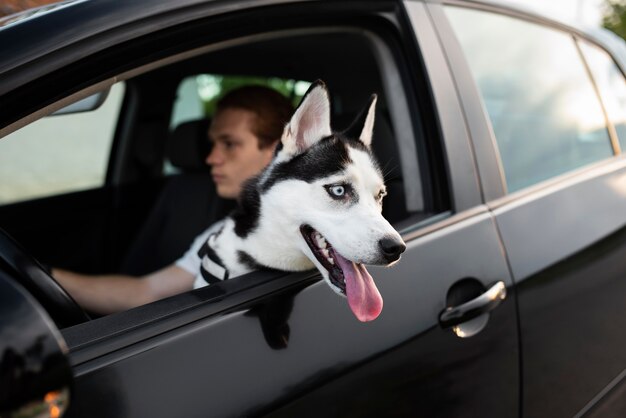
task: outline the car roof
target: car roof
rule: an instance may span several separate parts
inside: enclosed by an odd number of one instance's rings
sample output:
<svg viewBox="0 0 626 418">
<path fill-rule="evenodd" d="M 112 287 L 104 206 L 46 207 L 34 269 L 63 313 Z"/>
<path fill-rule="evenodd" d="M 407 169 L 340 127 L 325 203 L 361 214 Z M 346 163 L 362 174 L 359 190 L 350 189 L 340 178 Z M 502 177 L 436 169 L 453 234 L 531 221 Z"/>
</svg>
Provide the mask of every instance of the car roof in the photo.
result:
<svg viewBox="0 0 626 418">
<path fill-rule="evenodd" d="M 69 0 L 7 17 L 0 21 L 0 44 L 7 46 L 0 49 L 0 76 L 11 73 L 23 66 L 40 58 L 50 56 L 57 52 L 88 39 L 99 38 L 102 42 L 97 46 L 102 49 L 138 35 L 182 23 L 189 20 L 242 9 L 284 3 L 307 2 L 314 0 L 231 0 L 227 1 L 205 0 L 136 0 L 130 1 L 108 0 Z M 621 64 L 626 64 L 626 49 L 622 40 L 597 28 L 585 28 L 557 21 L 538 12 L 509 1 L 473 0 L 460 0 L 453 3 L 494 10 L 505 11 L 577 32 L 593 40 L 618 56 Z M 143 22 L 131 31 L 125 30 L 128 25 Z M 157 18 L 167 16 L 167 22 Z M 35 71 L 32 65 L 29 71 Z M 6 89 L 0 88 L 0 94 Z M 390 2 L 394 0 L 378 0 Z"/>
<path fill-rule="evenodd" d="M 41 15 L 45 13 L 49 12 L 55 9 L 59 9 L 71 5 L 69 4 L 87 0 L 66 0 L 64 1 L 60 1 L 56 3 L 49 4 L 27 9 L 16 13 L 1 17 L 0 18 L 0 28 L 19 23 L 35 16 Z"/>
</svg>

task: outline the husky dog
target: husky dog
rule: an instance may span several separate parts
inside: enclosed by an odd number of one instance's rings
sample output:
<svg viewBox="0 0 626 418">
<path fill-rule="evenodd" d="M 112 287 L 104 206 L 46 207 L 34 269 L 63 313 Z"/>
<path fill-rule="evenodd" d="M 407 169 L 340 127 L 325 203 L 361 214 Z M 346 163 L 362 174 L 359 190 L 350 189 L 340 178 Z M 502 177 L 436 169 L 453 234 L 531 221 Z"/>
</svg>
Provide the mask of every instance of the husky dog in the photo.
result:
<svg viewBox="0 0 626 418">
<path fill-rule="evenodd" d="M 330 287 L 339 294 L 346 297 L 353 313 L 361 321 L 370 321 L 379 316 L 383 305 L 382 298 L 364 264 L 389 265 L 398 261 L 406 247 L 401 237 L 381 214 L 383 197 L 386 193 L 381 170 L 370 149 L 373 130 L 376 96 L 372 96 L 368 105 L 346 132 L 340 134 L 331 132 L 329 94 L 323 82 L 317 80 L 309 89 L 284 130 L 279 147 L 273 160 L 261 174 L 246 183 L 239 198 L 238 207 L 227 217 L 218 231 L 210 236 L 202 252 L 202 274 L 206 281 L 238 276 L 260 268 L 271 268 L 288 271 L 301 271 L 316 267 Z"/>
</svg>

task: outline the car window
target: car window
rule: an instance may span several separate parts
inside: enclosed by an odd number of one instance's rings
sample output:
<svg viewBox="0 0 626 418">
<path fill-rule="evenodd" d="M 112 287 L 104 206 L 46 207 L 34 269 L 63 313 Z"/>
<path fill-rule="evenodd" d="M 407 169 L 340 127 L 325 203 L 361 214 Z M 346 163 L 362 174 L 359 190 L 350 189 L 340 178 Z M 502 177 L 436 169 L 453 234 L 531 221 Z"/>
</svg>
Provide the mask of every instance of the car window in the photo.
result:
<svg viewBox="0 0 626 418">
<path fill-rule="evenodd" d="M 455 31 L 481 95 L 495 135 L 505 174 L 508 191 L 512 192 L 614 155 L 600 102 L 572 36 L 560 31 L 501 15 L 455 7 L 447 7 L 446 12 Z"/>
<path fill-rule="evenodd" d="M 626 149 L 626 82 L 624 75 L 607 52 L 585 41 L 580 41 L 580 47 L 589 66 L 600 93 L 609 118 L 615 128 L 622 151 Z"/>
<path fill-rule="evenodd" d="M 280 92 L 291 100 L 296 107 L 311 83 L 307 81 L 269 77 L 242 76 L 218 74 L 208 74 L 204 73 L 186 77 L 178 84 L 176 91 L 176 98 L 174 102 L 170 119 L 170 132 L 174 131 L 176 127 L 185 122 L 211 117 L 214 113 L 216 105 L 220 98 L 229 91 L 238 87 L 248 85 L 260 85 L 272 88 Z M 177 174 L 181 171 L 166 159 L 163 170 L 165 175 Z"/>
<path fill-rule="evenodd" d="M 202 96 L 203 91 L 199 80 L 203 78 L 199 75 L 184 78 L 177 88 L 176 96 L 170 120 L 170 130 L 173 130 L 178 125 L 187 121 L 194 120 L 206 117 Z"/>
<path fill-rule="evenodd" d="M 176 98 L 170 120 L 170 129 L 172 130 L 180 124 L 187 121 L 209 116 L 214 113 L 215 106 L 220 97 L 230 90 L 245 85 L 263 85 L 277 90 L 292 100 L 293 104 L 297 105 L 311 83 L 307 81 L 269 77 L 238 76 L 215 74 L 198 74 L 193 76 L 186 77 L 178 84 Z"/>
<path fill-rule="evenodd" d="M 195 155 L 197 139 L 205 139 L 196 129 L 176 137 L 177 127 L 212 114 L 210 107 L 239 78 L 240 85 L 258 81 L 256 77 L 241 81 L 237 67 L 250 74 L 261 74 L 267 83 L 298 102 L 309 86 L 309 82 L 298 82 L 322 75 L 331 93 L 332 127 L 338 131 L 346 129 L 359 114 L 373 92 L 378 93 L 375 128 L 372 149 L 385 173 L 386 191 L 382 211 L 388 222 L 408 229 L 429 221 L 449 201 L 432 203 L 435 199 L 421 194 L 432 189 L 421 184 L 442 173 L 439 158 L 431 159 L 432 174 L 418 165 L 418 144 L 427 138 L 412 125 L 408 101 L 395 60 L 378 57 L 394 57 L 387 42 L 374 42 L 359 31 L 339 31 L 332 28 L 325 32 L 298 32 L 297 36 L 275 35 L 262 41 L 243 41 L 232 48 L 197 50 L 197 56 L 174 58 L 164 66 L 150 65 L 117 75 L 125 84 L 116 86 L 100 109 L 93 112 L 50 117 L 36 123 L 62 118 L 77 118 L 83 115 L 97 116 L 101 111 L 108 115 L 109 128 L 99 128 L 96 122 L 84 122 L 75 142 L 58 144 L 58 157 L 49 152 L 55 162 L 45 170 L 53 173 L 56 165 L 77 165 L 66 155 L 83 145 L 104 157 L 100 163 L 90 162 L 91 168 L 101 167 L 99 182 L 109 179 L 105 193 L 72 194 L 68 199 L 49 199 L 26 206 L 38 215 L 37 226 L 15 206 L 5 208 L 13 217 L 11 233 L 29 249 L 39 245 L 38 258 L 48 265 L 87 274 L 123 273 L 139 276 L 156 271 L 178 260 L 203 230 L 228 212 L 228 202 L 220 202 L 205 164 L 200 168 L 180 164 L 180 175 L 164 177 L 163 162 L 173 154 L 172 141 L 183 137 L 184 156 Z M 253 54 L 265 56 L 269 64 L 253 68 L 249 58 Z M 109 140 L 100 148 L 92 144 L 95 130 Z M 72 190 L 69 186 L 64 189 L 45 188 L 40 195 Z M 307 61 L 309 51 L 317 51 L 325 58 Z M 78 180 L 88 175 L 77 170 L 67 177 Z M 340 66 L 332 65 L 345 57 L 346 51 L 351 51 L 350 59 Z M 293 56 L 294 65 L 285 66 L 283 56 Z M 54 237 L 54 245 L 45 245 L 43 237 Z M 419 203 L 427 201 L 430 207 L 408 203 L 410 198 Z M 29 138 L 15 137 L 15 142 L 26 143 Z M 105 175 L 109 153 L 111 173 Z M 115 132 L 114 153 L 109 149 Z M 61 221 L 54 214 L 60 212 L 65 216 Z M 287 92 L 274 85 L 278 80 Z M 55 134 L 53 139 L 65 137 L 61 134 Z M 122 98 L 125 89 L 129 99 Z M 43 134 L 32 134 L 35 140 Z"/>
<path fill-rule="evenodd" d="M 123 83 L 118 83 L 112 87 L 103 103 L 95 110 L 83 112 L 52 115 L 45 117 L 14 132 L 0 140 L 0 205 L 76 191 L 100 187 L 105 183 L 107 167 L 112 143 L 125 88 Z"/>
</svg>

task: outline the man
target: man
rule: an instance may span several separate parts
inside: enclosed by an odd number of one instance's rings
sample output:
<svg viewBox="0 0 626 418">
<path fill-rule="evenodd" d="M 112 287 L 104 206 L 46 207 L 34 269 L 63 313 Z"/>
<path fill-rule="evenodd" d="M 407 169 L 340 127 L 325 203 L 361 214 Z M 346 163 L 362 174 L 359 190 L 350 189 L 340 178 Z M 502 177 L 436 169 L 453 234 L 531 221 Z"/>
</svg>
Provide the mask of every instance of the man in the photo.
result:
<svg viewBox="0 0 626 418">
<path fill-rule="evenodd" d="M 226 199 L 235 199 L 239 194 L 243 183 L 249 178 L 259 173 L 272 159 L 275 147 L 280 139 L 283 128 L 291 116 L 293 109 L 288 100 L 273 90 L 259 86 L 248 86 L 231 91 L 219 101 L 208 134 L 213 146 L 205 161 L 211 166 L 211 174 L 219 196 Z M 185 255 L 175 263 L 153 273 L 140 277 L 116 275 L 89 276 L 55 268 L 52 272 L 54 277 L 74 298 L 81 306 L 95 313 L 107 314 L 128 309 L 205 285 L 200 276 L 200 259 L 196 253 L 210 233 L 220 227 L 220 221 L 198 236 Z"/>
</svg>

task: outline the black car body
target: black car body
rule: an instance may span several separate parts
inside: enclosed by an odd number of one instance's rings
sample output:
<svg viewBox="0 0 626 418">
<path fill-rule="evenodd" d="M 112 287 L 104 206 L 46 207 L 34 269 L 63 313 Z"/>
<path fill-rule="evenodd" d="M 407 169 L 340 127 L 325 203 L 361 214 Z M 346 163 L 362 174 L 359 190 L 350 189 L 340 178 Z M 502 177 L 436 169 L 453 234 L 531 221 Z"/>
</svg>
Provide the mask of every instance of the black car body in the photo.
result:
<svg viewBox="0 0 626 418">
<path fill-rule="evenodd" d="M 525 11 L 479 1 L 321 1 L 89 0 L 69 2 L 0 28 L 0 138 L 0 164 L 39 168 L 37 143 L 70 134 L 43 129 L 32 139 L 22 139 L 20 132 L 83 99 L 120 86 L 100 178 L 93 183 L 12 196 L 9 191 L 25 189 L 2 177 L 0 192 L 0 287 L 8 302 L 2 305 L 0 375 L 3 394 L 0 415 L 30 405 L 62 387 L 72 387 L 67 417 L 286 416 L 420 416 L 503 417 L 622 416 L 626 411 L 622 397 L 626 367 L 626 334 L 620 320 L 626 316 L 626 164 L 620 149 L 626 146 L 625 46 L 609 37 L 577 29 Z M 258 272 L 109 316 L 86 319 L 33 259 L 91 274 L 126 270 L 126 256 L 145 232 L 146 216 L 159 204 L 164 188 L 185 174 L 166 172 L 167 141 L 176 127 L 172 117 L 183 80 L 202 74 L 273 77 L 307 81 L 323 78 L 333 95 L 333 123 L 340 130 L 372 92 L 380 94 L 374 150 L 390 171 L 384 211 L 408 244 L 400 263 L 390 269 L 370 268 L 386 304 L 379 319 L 366 325 L 354 320 L 344 300 L 334 295 L 315 272 L 297 273 Z M 135 274 L 172 262 L 158 256 L 168 242 L 160 233 L 177 227 L 178 218 L 149 230 L 153 246 L 138 252 Z M 76 160 L 59 160 L 45 152 L 50 168 L 34 177 L 41 183 Z M 27 364 L 44 363 L 15 389 L 16 379 Z M 99 128 L 94 126 L 79 142 L 89 151 Z M 54 147 L 62 158 L 78 151 L 68 144 Z M 199 232 L 188 226 L 186 240 Z"/>
</svg>

